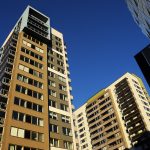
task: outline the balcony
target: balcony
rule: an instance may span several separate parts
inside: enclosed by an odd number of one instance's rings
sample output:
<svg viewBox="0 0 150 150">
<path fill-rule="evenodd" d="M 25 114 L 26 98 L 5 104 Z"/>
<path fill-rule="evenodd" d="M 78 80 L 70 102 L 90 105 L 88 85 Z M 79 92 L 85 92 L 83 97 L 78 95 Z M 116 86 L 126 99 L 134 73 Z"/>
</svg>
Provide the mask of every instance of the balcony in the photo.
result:
<svg viewBox="0 0 150 150">
<path fill-rule="evenodd" d="M 69 90 L 72 91 L 72 87 L 70 86 L 69 85 Z"/>
<path fill-rule="evenodd" d="M 7 63 L 11 65 L 13 65 L 13 59 L 9 58 L 8 57 Z"/>
<path fill-rule="evenodd" d="M 36 29 L 29 25 L 28 24 L 28 28 L 34 32 L 35 32 L 40 35 L 46 38 L 47 38 L 47 34 L 45 34 Z"/>
<path fill-rule="evenodd" d="M 0 92 L 0 96 L 5 97 L 7 98 L 8 96 L 8 91 L 4 89 L 1 89 Z"/>
<path fill-rule="evenodd" d="M 46 24 L 41 20 L 34 16 L 30 14 L 29 13 L 29 18 L 31 18 L 42 25 L 47 26 L 49 25 Z"/>
<path fill-rule="evenodd" d="M 71 82 L 71 80 L 72 79 L 68 78 L 68 82 Z"/>
<path fill-rule="evenodd" d="M 10 79 L 5 77 L 3 77 L 2 82 L 2 83 L 6 85 L 10 85 Z"/>
<path fill-rule="evenodd" d="M 12 73 L 12 69 L 8 67 L 6 67 L 5 70 L 6 73 L 11 75 Z"/>
<path fill-rule="evenodd" d="M 45 28 L 31 20 L 27 20 L 29 21 L 27 22 L 34 26 L 38 28 L 44 32 L 48 34 L 48 29 Z"/>
<path fill-rule="evenodd" d="M 0 110 L 6 110 L 6 103 L 0 102 Z"/>
<path fill-rule="evenodd" d="M 0 117 L 0 126 L 4 124 L 4 118 Z"/>
<path fill-rule="evenodd" d="M 15 56 L 15 51 L 14 50 L 10 50 L 9 53 L 14 56 Z"/>
</svg>

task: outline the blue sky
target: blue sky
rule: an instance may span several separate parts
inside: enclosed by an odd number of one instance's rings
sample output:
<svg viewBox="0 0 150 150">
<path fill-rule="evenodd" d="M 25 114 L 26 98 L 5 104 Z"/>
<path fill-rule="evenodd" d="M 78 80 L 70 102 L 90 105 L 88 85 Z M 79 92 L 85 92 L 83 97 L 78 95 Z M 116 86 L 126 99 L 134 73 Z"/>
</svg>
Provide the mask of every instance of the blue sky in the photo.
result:
<svg viewBox="0 0 150 150">
<path fill-rule="evenodd" d="M 90 97 L 95 93 L 101 89 L 106 87 L 122 75 L 127 72 L 135 73 L 143 79 L 146 85 L 147 89 L 148 87 L 140 70 L 134 59 L 134 55 L 139 51 L 149 44 L 149 39 L 142 33 L 140 29 L 135 23 L 124 1 L 125 0 L 56 0 L 6 0 L 1 2 L 0 9 L 0 21 L 1 19 L 0 28 L 0 44 L 2 44 L 8 34 L 20 16 L 27 5 L 31 5 L 51 18 L 51 26 L 63 33 L 68 49 L 68 54 L 71 76 L 73 89 L 72 94 L 74 97 L 74 104 L 77 109 L 80 106 Z"/>
</svg>

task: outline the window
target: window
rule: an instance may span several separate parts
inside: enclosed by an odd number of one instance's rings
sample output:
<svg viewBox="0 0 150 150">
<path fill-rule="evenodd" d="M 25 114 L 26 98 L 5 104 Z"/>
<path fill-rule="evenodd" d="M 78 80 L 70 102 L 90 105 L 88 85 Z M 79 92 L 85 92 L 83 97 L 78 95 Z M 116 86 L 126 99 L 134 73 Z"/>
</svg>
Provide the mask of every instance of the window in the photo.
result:
<svg viewBox="0 0 150 150">
<path fill-rule="evenodd" d="M 53 78 L 55 78 L 55 73 L 48 71 L 48 76 L 49 76 Z"/>
<path fill-rule="evenodd" d="M 41 53 L 45 52 L 43 50 L 43 49 L 40 48 L 32 44 L 27 42 L 28 41 L 23 40 L 23 44 L 27 46 L 28 47 L 32 48 Z"/>
<path fill-rule="evenodd" d="M 66 89 L 66 86 L 59 84 L 59 89 L 65 91 L 66 91 L 67 87 Z"/>
<path fill-rule="evenodd" d="M 63 134 L 68 136 L 72 136 L 72 132 L 71 129 L 64 127 L 62 127 Z"/>
<path fill-rule="evenodd" d="M 66 111 L 68 111 L 68 106 L 63 104 L 60 104 L 60 109 Z"/>
<path fill-rule="evenodd" d="M 24 94 L 28 95 L 29 96 L 33 97 L 37 99 L 43 100 L 43 94 L 39 93 L 35 91 L 33 91 L 22 86 L 18 85 L 16 85 L 16 91 L 21 93 Z"/>
<path fill-rule="evenodd" d="M 59 54 L 57 54 L 57 56 L 59 59 L 63 59 L 63 56 Z"/>
<path fill-rule="evenodd" d="M 67 96 L 61 93 L 60 94 L 60 99 L 66 101 L 67 100 Z"/>
<path fill-rule="evenodd" d="M 48 62 L 48 67 L 52 68 L 50 69 L 55 69 L 55 66 L 53 64 L 49 63 Z"/>
<path fill-rule="evenodd" d="M 15 105 L 19 105 L 19 106 L 34 110 L 34 111 L 43 112 L 43 107 L 40 105 L 30 102 L 20 98 L 16 97 L 14 99 L 14 103 Z"/>
<path fill-rule="evenodd" d="M 40 69 L 43 69 L 43 65 L 40 63 L 38 63 L 38 62 L 26 57 L 22 55 L 20 55 L 20 60 L 21 60 L 27 63 L 36 67 Z"/>
<path fill-rule="evenodd" d="M 43 83 L 40 82 L 33 79 L 27 77 L 20 74 L 18 74 L 17 77 L 18 80 L 29 84 L 39 88 L 43 89 Z"/>
<path fill-rule="evenodd" d="M 19 145 L 9 144 L 9 149 L 7 150 L 43 150 L 41 149 L 28 147 L 24 147 Z"/>
<path fill-rule="evenodd" d="M 57 106 L 55 101 L 51 100 L 49 100 L 49 104 L 51 107 L 55 107 L 56 109 Z"/>
<path fill-rule="evenodd" d="M 25 72 L 29 72 L 29 68 L 22 65 L 19 65 L 19 69 L 25 71 Z"/>
<path fill-rule="evenodd" d="M 73 147 L 72 142 L 66 141 L 64 141 L 64 147 L 69 150 L 73 150 Z"/>
<path fill-rule="evenodd" d="M 63 67 L 64 67 L 64 63 L 61 61 L 57 60 L 57 64 Z"/>
<path fill-rule="evenodd" d="M 56 97 L 56 91 L 49 89 L 49 95 Z"/>
<path fill-rule="evenodd" d="M 66 81 L 67 80 L 63 77 L 62 76 L 58 76 L 58 79 L 63 82 L 65 83 Z"/>
<path fill-rule="evenodd" d="M 51 86 L 56 87 L 56 83 L 54 81 L 50 80 L 48 80 L 48 84 Z"/>
<path fill-rule="evenodd" d="M 50 132 L 53 132 L 58 133 L 58 126 L 53 124 L 50 124 Z"/>
<path fill-rule="evenodd" d="M 31 56 L 41 61 L 43 60 L 43 57 L 40 55 L 35 53 L 30 50 L 27 49 L 23 47 L 21 49 L 22 52 Z"/>
<path fill-rule="evenodd" d="M 12 136 L 23 138 L 28 139 L 35 140 L 40 142 L 44 142 L 44 134 L 42 133 L 37 132 L 23 129 L 18 128 L 14 127 L 11 127 L 10 134 Z"/>
<path fill-rule="evenodd" d="M 69 116 L 61 115 L 62 122 L 69 123 L 70 123 L 70 117 Z"/>
<path fill-rule="evenodd" d="M 59 147 L 59 140 L 58 139 L 50 138 L 50 145 L 53 147 Z"/>
<path fill-rule="evenodd" d="M 63 73 L 61 74 L 65 74 L 65 73 L 64 69 L 62 69 L 58 67 L 58 72 Z"/>
<path fill-rule="evenodd" d="M 19 65 L 19 69 L 29 73 L 30 74 L 31 74 L 37 77 L 42 78 L 43 78 L 43 74 L 30 68 L 26 67 L 22 65 Z"/>
<path fill-rule="evenodd" d="M 58 119 L 57 113 L 50 111 L 49 114 L 50 118 L 56 120 Z"/>
</svg>

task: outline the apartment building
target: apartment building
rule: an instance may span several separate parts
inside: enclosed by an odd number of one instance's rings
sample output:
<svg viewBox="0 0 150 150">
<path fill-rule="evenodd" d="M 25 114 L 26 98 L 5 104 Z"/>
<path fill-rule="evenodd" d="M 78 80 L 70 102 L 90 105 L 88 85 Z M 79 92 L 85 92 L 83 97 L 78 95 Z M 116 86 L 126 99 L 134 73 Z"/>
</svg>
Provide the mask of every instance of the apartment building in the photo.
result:
<svg viewBox="0 0 150 150">
<path fill-rule="evenodd" d="M 67 149 L 70 150 L 76 149 L 75 141 L 72 113 L 73 108 L 72 103 L 73 96 L 71 94 L 72 89 L 70 85 L 71 82 L 66 48 L 64 41 L 63 34 L 56 30 L 50 26 L 50 18 L 32 7 L 28 6 L 23 13 L 0 49 L 0 149 L 3 150 L 63 150 Z"/>
<path fill-rule="evenodd" d="M 146 90 L 143 84 L 141 79 L 134 74 L 126 73 L 112 84 L 106 88 L 101 90 L 96 94 L 89 99 L 86 103 L 73 113 L 77 116 L 80 114 L 84 114 L 84 118 L 84 122 L 87 122 L 87 127 L 89 131 L 85 132 L 90 134 L 84 134 L 84 138 L 86 138 L 91 142 L 92 148 L 88 150 L 123 150 L 126 148 L 130 148 L 134 145 L 137 144 L 143 133 L 150 130 L 150 104 L 148 95 Z M 78 136 L 78 142 L 80 148 L 82 145 L 82 139 Z M 78 127 L 77 130 L 78 135 L 82 135 L 82 131 Z M 76 116 L 76 123 L 80 124 L 77 122 L 81 119 Z M 81 147 L 82 150 L 86 149 L 86 147 Z"/>
<path fill-rule="evenodd" d="M 90 135 L 89 128 L 87 120 L 86 111 L 86 104 L 85 104 L 82 106 L 74 112 L 74 119 L 76 131 L 76 141 L 78 149 L 76 150 L 92 150 L 91 140 Z"/>
</svg>

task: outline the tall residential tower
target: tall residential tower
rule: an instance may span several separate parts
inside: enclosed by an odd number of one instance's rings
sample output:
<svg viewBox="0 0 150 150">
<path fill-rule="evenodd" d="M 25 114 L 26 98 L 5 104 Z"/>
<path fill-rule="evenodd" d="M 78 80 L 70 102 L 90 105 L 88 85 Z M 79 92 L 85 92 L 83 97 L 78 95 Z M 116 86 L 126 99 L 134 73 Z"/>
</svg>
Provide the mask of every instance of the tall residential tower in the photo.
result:
<svg viewBox="0 0 150 150">
<path fill-rule="evenodd" d="M 72 131 L 73 127 L 72 111 L 73 107 L 71 103 L 73 98 L 71 94 L 71 88 L 70 84 L 71 80 L 69 76 L 70 75 L 66 48 L 63 37 L 63 34 L 54 29 L 50 25 L 50 18 L 40 12 L 29 6 L 28 6 L 19 19 L 2 46 L 0 50 L 0 150 L 63 150 L 68 149 L 70 150 L 77 149 L 73 143 L 74 135 Z"/>
<path fill-rule="evenodd" d="M 140 78 L 130 73 L 127 73 L 121 77 L 105 89 L 101 90 L 93 96 L 82 106 L 74 112 L 76 122 L 77 130 L 77 143 L 79 146 L 79 150 L 123 150 L 126 148 L 130 148 L 134 145 L 138 143 L 143 133 L 150 131 L 150 104 L 148 95 Z"/>
</svg>

